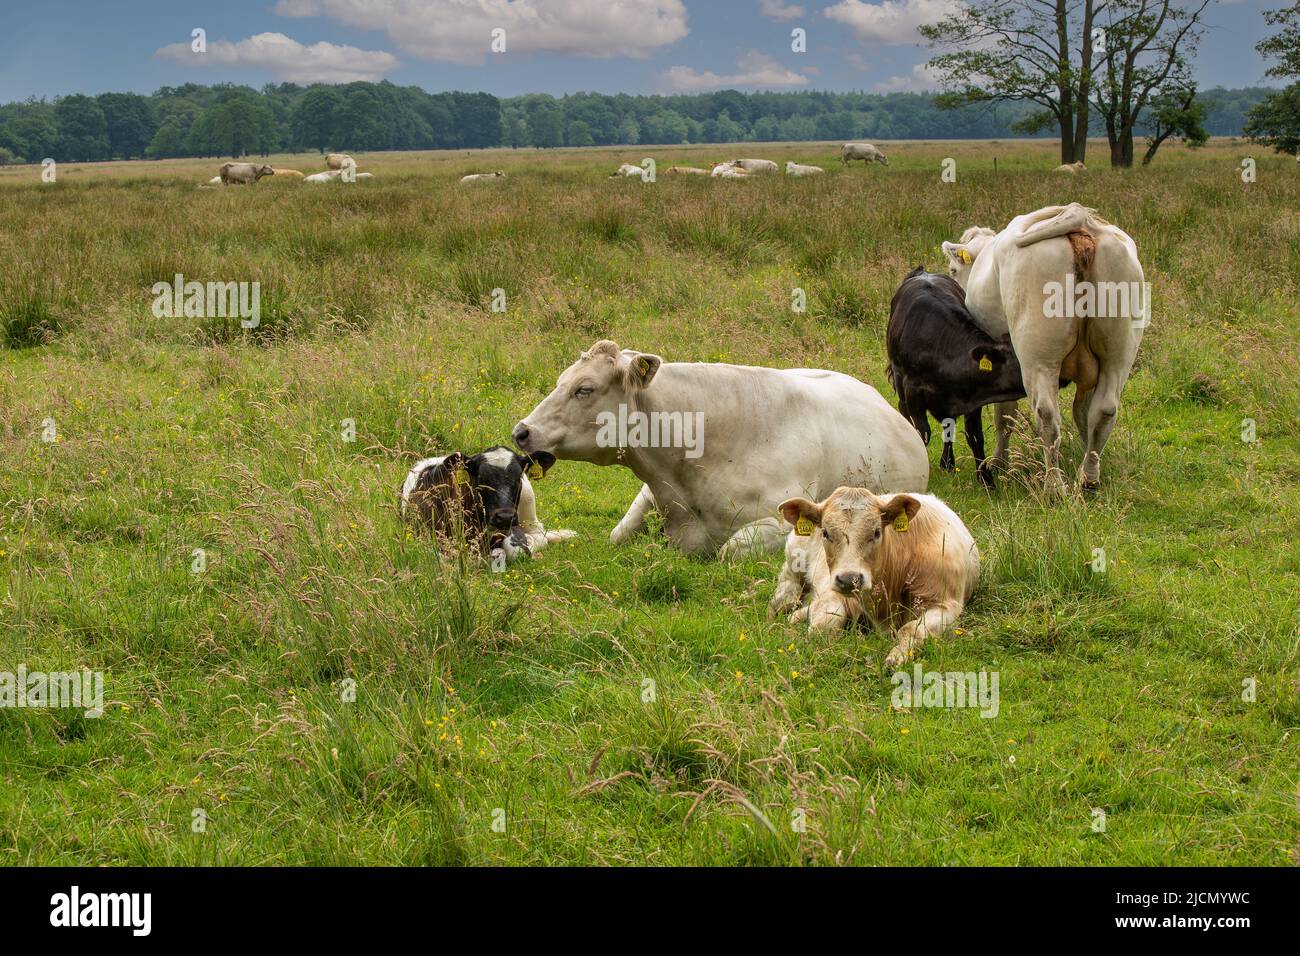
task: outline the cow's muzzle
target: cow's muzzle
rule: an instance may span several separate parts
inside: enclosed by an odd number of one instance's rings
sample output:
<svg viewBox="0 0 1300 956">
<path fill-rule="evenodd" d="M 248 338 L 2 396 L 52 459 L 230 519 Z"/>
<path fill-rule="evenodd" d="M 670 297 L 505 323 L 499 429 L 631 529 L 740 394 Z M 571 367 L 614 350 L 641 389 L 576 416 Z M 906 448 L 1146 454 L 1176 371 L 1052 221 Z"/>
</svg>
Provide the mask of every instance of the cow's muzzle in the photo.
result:
<svg viewBox="0 0 1300 956">
<path fill-rule="evenodd" d="M 859 572 L 841 572 L 834 575 L 833 584 L 836 591 L 842 594 L 854 594 L 861 590 L 865 582 L 865 576 Z"/>
</svg>

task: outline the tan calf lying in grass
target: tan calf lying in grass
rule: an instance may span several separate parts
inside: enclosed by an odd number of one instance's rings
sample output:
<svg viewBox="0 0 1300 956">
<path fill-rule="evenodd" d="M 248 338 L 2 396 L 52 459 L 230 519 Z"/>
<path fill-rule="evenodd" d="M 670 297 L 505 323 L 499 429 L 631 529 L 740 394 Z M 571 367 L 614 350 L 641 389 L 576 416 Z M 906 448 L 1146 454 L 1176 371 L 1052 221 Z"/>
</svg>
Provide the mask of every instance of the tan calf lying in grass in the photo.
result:
<svg viewBox="0 0 1300 956">
<path fill-rule="evenodd" d="M 804 498 L 790 498 L 779 507 L 784 518 L 796 527 L 787 538 L 785 563 L 769 608 L 772 615 L 793 611 L 791 622 L 807 619 L 813 630 L 835 630 L 867 617 L 877 629 L 894 632 L 896 643 L 884 661 L 889 669 L 902 665 L 920 649 L 928 635 L 950 629 L 973 592 L 979 577 L 979 552 L 963 521 L 935 495 L 894 494 L 880 497 L 863 488 L 839 487 L 820 505 Z"/>
</svg>

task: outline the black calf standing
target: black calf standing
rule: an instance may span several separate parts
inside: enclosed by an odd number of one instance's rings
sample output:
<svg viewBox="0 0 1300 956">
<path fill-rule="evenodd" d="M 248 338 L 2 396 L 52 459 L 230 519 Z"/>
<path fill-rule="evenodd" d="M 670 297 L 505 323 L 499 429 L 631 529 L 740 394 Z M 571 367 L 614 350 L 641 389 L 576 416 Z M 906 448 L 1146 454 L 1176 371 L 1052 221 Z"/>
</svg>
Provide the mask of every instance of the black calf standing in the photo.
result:
<svg viewBox="0 0 1300 956">
<path fill-rule="evenodd" d="M 908 275 L 893 297 L 887 331 L 888 377 L 899 397 L 899 411 L 914 425 L 928 446 L 930 429 L 927 413 L 942 421 L 963 416 L 966 440 L 975 458 L 979 480 L 991 488 L 995 482 L 986 460 L 981 415 L 983 406 L 1025 397 L 1020 366 L 1008 338 L 995 339 L 976 325 L 965 306 L 963 288 L 948 276 L 928 273 L 919 266 Z M 950 433 L 945 431 L 940 466 L 949 472 L 955 468 L 955 455 Z"/>
</svg>

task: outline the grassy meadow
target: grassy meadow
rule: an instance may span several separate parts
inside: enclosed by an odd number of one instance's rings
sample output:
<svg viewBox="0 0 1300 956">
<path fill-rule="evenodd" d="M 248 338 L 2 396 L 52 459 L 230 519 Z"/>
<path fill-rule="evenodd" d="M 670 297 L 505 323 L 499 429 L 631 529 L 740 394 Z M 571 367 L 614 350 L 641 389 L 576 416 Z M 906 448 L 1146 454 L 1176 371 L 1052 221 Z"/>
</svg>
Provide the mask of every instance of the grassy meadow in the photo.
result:
<svg viewBox="0 0 1300 956">
<path fill-rule="evenodd" d="M 0 170 L 0 669 L 104 671 L 106 712 L 0 708 L 0 864 L 1300 864 L 1300 168 L 1241 142 L 1217 141 L 1197 152 L 1166 144 L 1151 168 L 1112 173 L 1102 143 L 1091 144 L 1092 171 L 1076 179 L 1053 173 L 1055 147 L 1037 142 L 884 144 L 891 166 L 841 170 L 832 144 L 357 155 L 372 181 L 314 187 L 281 177 L 247 188 L 200 189 L 220 160 L 61 166 L 52 185 L 33 166 Z M 1013 471 L 989 494 L 959 439 L 957 474 L 939 472 L 936 437 L 930 488 L 964 517 L 984 554 L 983 585 L 952 636 L 924 649 L 925 669 L 999 672 L 1001 712 L 891 707 L 887 636 L 858 630 L 827 639 L 765 617 L 779 556 L 725 564 L 683 556 L 652 535 L 617 549 L 606 538 L 640 486 L 629 471 L 561 461 L 537 487 L 542 521 L 580 536 L 500 575 L 404 533 L 394 509 L 400 480 L 417 456 L 508 442 L 510 431 L 582 349 L 601 337 L 677 360 L 836 368 L 894 397 L 884 376 L 884 330 L 891 293 L 915 264 L 941 270 L 940 241 L 1069 199 L 1091 205 L 1135 236 L 1156 304 L 1093 497 L 1041 500 L 1027 432 L 1015 437 Z M 155 318 L 151 285 L 185 279 L 260 282 L 262 325 L 247 331 L 235 319 Z M 803 180 L 607 179 L 621 161 L 705 165 L 740 154 L 821 164 L 828 175 Z M 1065 464 L 1072 475 L 1081 453 L 1066 410 Z M 459 175 L 496 168 L 506 180 L 460 186 Z M 311 173 L 320 156 L 270 158 Z M 943 158 L 957 160 L 957 182 L 939 181 Z M 791 311 L 791 288 L 807 290 L 807 312 Z M 1253 155 L 1258 178 L 1242 182 L 1240 161 Z M 494 288 L 506 290 L 507 313 L 490 311 Z"/>
</svg>

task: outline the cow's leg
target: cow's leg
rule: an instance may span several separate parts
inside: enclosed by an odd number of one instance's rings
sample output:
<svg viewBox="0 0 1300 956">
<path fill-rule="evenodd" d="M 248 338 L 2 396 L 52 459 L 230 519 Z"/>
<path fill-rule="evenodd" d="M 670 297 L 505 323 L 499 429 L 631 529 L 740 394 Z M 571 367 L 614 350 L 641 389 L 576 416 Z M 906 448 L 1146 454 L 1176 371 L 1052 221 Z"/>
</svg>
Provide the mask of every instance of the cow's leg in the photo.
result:
<svg viewBox="0 0 1300 956">
<path fill-rule="evenodd" d="M 899 627 L 895 633 L 896 644 L 885 657 L 885 667 L 890 670 L 896 669 L 910 660 L 920 651 L 929 635 L 942 633 L 952 626 L 962 611 L 963 604 L 953 601 L 925 608 L 921 615 Z"/>
<path fill-rule="evenodd" d="M 995 422 L 995 448 L 993 456 L 988 468 L 991 474 L 993 470 L 1004 470 L 1009 464 L 1008 456 L 1009 440 L 1013 428 L 1018 405 L 1017 401 L 996 403 L 994 416 Z"/>
<path fill-rule="evenodd" d="M 1076 384 L 1072 408 L 1072 417 L 1079 435 L 1081 445 L 1086 455 L 1088 440 L 1088 429 L 1087 425 L 1090 400 L 1096 389 L 1082 390 Z"/>
<path fill-rule="evenodd" d="M 790 561 L 787 559 L 778 578 L 776 589 L 769 604 L 768 613 L 769 619 L 798 609 L 802 603 L 805 587 L 805 574 L 792 569 Z"/>
<path fill-rule="evenodd" d="M 1123 377 L 1103 368 L 1088 405 L 1083 459 L 1080 477 L 1083 490 L 1095 490 L 1100 483 L 1101 454 L 1116 420 L 1123 383 Z"/>
<path fill-rule="evenodd" d="M 996 484 L 986 463 L 985 442 L 982 424 L 982 409 L 977 409 L 964 416 L 964 430 L 966 441 L 972 452 L 976 463 L 976 474 L 981 483 L 991 488 Z"/>
<path fill-rule="evenodd" d="M 785 544 L 788 534 L 788 527 L 775 517 L 761 519 L 744 526 L 735 532 L 720 550 L 719 555 L 723 560 L 733 560 L 753 554 L 767 553 L 781 549 Z"/>
<path fill-rule="evenodd" d="M 646 515 L 656 508 L 654 497 L 647 485 L 643 485 L 640 491 L 624 516 L 611 532 L 610 537 L 611 543 L 617 545 L 624 543 L 644 530 Z"/>
<path fill-rule="evenodd" d="M 1061 419 L 1058 403 L 1059 381 L 1059 368 L 1044 369 L 1040 368 L 1024 372 L 1024 383 L 1037 422 L 1039 435 L 1044 447 L 1044 487 L 1047 494 L 1063 494 L 1066 488 L 1059 466 L 1061 435 Z"/>
<path fill-rule="evenodd" d="M 837 631 L 847 626 L 851 620 L 851 616 L 843 600 L 833 594 L 816 596 L 808 608 L 807 617 L 811 631 Z"/>
<path fill-rule="evenodd" d="M 940 466 L 942 470 L 950 472 L 955 471 L 955 457 L 954 442 L 944 437 L 940 460 Z"/>
</svg>

